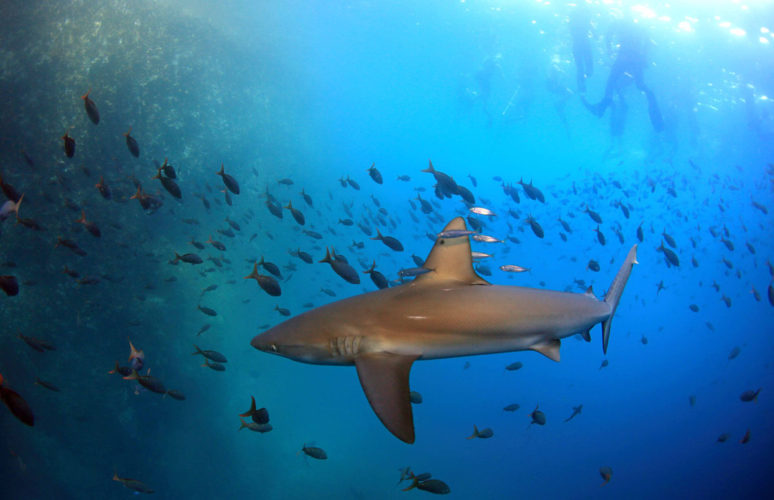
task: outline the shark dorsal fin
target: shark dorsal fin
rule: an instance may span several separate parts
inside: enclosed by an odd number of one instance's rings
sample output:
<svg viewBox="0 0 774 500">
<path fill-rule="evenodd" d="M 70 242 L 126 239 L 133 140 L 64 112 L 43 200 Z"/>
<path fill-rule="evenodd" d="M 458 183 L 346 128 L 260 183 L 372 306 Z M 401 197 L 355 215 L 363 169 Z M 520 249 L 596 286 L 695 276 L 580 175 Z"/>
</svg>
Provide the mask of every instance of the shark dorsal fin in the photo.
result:
<svg viewBox="0 0 774 500">
<path fill-rule="evenodd" d="M 409 375 L 412 364 L 419 356 L 401 355 L 384 352 L 373 352 L 361 354 L 355 357 L 355 363 L 361 385 L 372 408 L 387 429 L 404 442 L 411 444 L 415 439 L 412 410 L 410 400 Z"/>
<path fill-rule="evenodd" d="M 425 262 L 423 267 L 432 271 L 419 276 L 413 282 L 420 283 L 438 281 L 455 281 L 468 283 L 476 285 L 489 285 L 489 283 L 480 277 L 473 269 L 469 238 L 465 236 L 456 238 L 438 238 L 435 243 Z M 464 219 L 456 216 L 442 231 L 463 230 L 467 229 Z"/>
</svg>

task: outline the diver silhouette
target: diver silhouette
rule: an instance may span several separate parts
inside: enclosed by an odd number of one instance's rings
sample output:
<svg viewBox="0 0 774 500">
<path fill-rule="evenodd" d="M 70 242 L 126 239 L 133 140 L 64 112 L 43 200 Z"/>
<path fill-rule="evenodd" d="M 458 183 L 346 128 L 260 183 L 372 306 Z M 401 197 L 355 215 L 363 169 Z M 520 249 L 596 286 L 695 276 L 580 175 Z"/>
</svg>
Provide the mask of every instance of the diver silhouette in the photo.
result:
<svg viewBox="0 0 774 500">
<path fill-rule="evenodd" d="M 501 54 L 486 57 L 479 69 L 476 72 L 474 76 L 477 90 L 475 92 L 486 117 L 488 126 L 492 125 L 492 115 L 489 109 L 489 103 L 491 92 L 492 79 L 498 73 L 502 76 L 502 67 L 500 66 Z"/>
<path fill-rule="evenodd" d="M 647 64 L 646 51 L 648 40 L 647 36 L 641 26 L 633 22 L 620 22 L 612 24 L 610 32 L 618 39 L 618 52 L 608 77 L 603 98 L 597 104 L 591 104 L 581 95 L 584 104 L 592 113 L 599 117 L 603 116 L 607 108 L 613 104 L 613 100 L 616 95 L 624 113 L 627 107 L 623 95 L 623 90 L 633 79 L 637 88 L 646 95 L 649 117 L 653 128 L 658 132 L 662 131 L 664 127 L 663 119 L 654 95 L 644 81 L 643 72 Z M 607 43 L 609 44 L 613 36 L 607 36 Z M 617 126 L 622 128 L 623 124 L 619 122 Z"/>
<path fill-rule="evenodd" d="M 581 1 L 573 11 L 569 18 L 569 28 L 572 40 L 572 51 L 576 66 L 576 76 L 578 91 L 582 93 L 586 91 L 585 80 L 593 75 L 593 58 L 591 50 L 590 38 L 589 34 L 591 25 L 589 12 L 586 4 Z"/>
</svg>

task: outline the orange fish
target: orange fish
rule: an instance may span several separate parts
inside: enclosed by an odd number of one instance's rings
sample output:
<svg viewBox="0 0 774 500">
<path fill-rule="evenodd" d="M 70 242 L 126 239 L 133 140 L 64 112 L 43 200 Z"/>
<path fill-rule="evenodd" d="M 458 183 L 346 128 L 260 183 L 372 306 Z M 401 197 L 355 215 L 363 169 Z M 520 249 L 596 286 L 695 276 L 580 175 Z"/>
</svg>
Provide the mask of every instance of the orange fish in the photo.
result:
<svg viewBox="0 0 774 500">
<path fill-rule="evenodd" d="M 85 211 L 82 211 L 81 217 L 75 221 L 75 222 L 83 225 L 93 236 L 97 237 L 101 237 L 101 232 L 98 226 L 93 222 L 86 219 L 85 215 Z"/>
<path fill-rule="evenodd" d="M 601 485 L 602 486 L 603 486 L 610 482 L 613 473 L 612 469 L 608 466 L 602 466 L 599 470 L 600 474 L 604 481 Z"/>
<path fill-rule="evenodd" d="M 75 151 L 75 140 L 66 133 L 61 139 L 63 140 L 65 153 L 68 158 L 73 158 Z"/>
<path fill-rule="evenodd" d="M 111 192 L 108 185 L 105 183 L 103 175 L 102 177 L 101 175 L 99 183 L 94 186 L 99 190 L 99 191 L 103 198 L 107 199 L 111 199 Z"/>
<path fill-rule="evenodd" d="M 137 199 L 140 203 L 144 210 L 150 208 L 150 196 L 143 192 L 142 187 L 138 186 L 135 194 L 130 197 L 130 199 Z"/>
<path fill-rule="evenodd" d="M 84 100 L 84 106 L 88 116 L 91 121 L 96 125 L 100 122 L 100 117 L 99 112 L 93 100 L 89 98 L 90 90 L 84 95 L 80 97 Z"/>
<path fill-rule="evenodd" d="M 134 491 L 136 493 L 144 493 L 149 494 L 154 493 L 154 490 L 144 483 L 138 480 L 129 478 L 122 478 L 117 475 L 117 473 L 114 473 L 113 480 L 119 482 L 129 489 Z"/>
<path fill-rule="evenodd" d="M 135 157 L 139 157 L 140 153 L 139 146 L 136 140 L 130 135 L 131 131 L 131 127 L 127 132 L 123 134 L 125 137 L 127 146 L 131 154 Z"/>
</svg>

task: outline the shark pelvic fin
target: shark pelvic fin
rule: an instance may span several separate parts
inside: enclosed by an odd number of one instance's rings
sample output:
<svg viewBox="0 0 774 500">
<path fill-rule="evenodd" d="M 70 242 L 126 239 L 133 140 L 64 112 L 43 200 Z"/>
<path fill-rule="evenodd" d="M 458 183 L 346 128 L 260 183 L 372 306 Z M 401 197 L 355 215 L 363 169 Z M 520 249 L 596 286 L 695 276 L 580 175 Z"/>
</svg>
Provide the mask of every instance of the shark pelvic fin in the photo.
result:
<svg viewBox="0 0 774 500">
<path fill-rule="evenodd" d="M 465 282 L 474 285 L 489 285 L 489 283 L 480 277 L 473 269 L 469 237 L 465 236 L 456 238 L 441 238 L 437 239 L 425 262 L 423 267 L 433 271 L 416 277 L 414 283 L 419 284 L 438 281 L 452 281 Z M 467 229 L 464 219 L 456 216 L 442 231 L 463 230 Z"/>
<path fill-rule="evenodd" d="M 410 402 L 409 375 L 412 364 L 420 356 L 399 355 L 385 352 L 364 353 L 355 357 L 355 363 L 361 385 L 372 408 L 387 429 L 404 442 L 411 444 L 415 439 L 412 410 Z"/>
<path fill-rule="evenodd" d="M 560 351 L 561 341 L 558 339 L 554 339 L 539 343 L 531 346 L 530 349 L 540 353 L 552 360 L 558 362 L 560 361 Z"/>
</svg>

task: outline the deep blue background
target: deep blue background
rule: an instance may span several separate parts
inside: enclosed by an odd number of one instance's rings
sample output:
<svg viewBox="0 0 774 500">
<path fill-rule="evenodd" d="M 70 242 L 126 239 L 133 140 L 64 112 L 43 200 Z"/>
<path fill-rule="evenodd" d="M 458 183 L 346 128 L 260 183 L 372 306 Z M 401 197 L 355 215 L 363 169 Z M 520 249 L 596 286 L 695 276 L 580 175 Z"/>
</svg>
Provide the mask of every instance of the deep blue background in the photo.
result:
<svg viewBox="0 0 774 500">
<path fill-rule="evenodd" d="M 567 20 L 574 6 L 544 2 L 225 2 L 76 2 L 32 5 L 11 0 L 0 5 L 1 176 L 26 195 L 20 212 L 45 227 L 38 233 L 8 220 L 0 224 L 0 274 L 15 274 L 22 284 L 18 297 L 0 297 L 0 372 L 36 412 L 35 428 L 27 428 L 0 408 L 0 478 L 7 498 L 123 498 L 132 493 L 110 480 L 113 473 L 146 481 L 161 498 L 404 498 L 428 493 L 399 491 L 397 468 L 407 466 L 446 481 L 457 498 L 757 498 L 771 496 L 774 437 L 771 360 L 774 308 L 767 298 L 774 248 L 772 217 L 751 205 L 754 201 L 774 211 L 774 127 L 771 5 L 590 5 L 595 72 L 587 82 L 590 102 L 601 98 L 613 58 L 604 38 L 614 19 L 636 17 L 650 38 L 645 78 L 659 102 L 667 127 L 653 132 L 642 95 L 631 85 L 625 92 L 629 110 L 623 135 L 612 138 L 608 121 L 589 114 L 577 92 Z M 486 234 L 521 241 L 473 247 L 492 254 L 490 282 L 582 292 L 589 283 L 601 297 L 643 225 L 645 241 L 614 321 L 605 369 L 598 327 L 590 344 L 567 338 L 559 365 L 533 352 L 415 363 L 410 383 L 425 399 L 414 408 L 417 443 L 405 446 L 386 431 L 367 405 L 353 368 L 310 366 L 259 353 L 248 345 L 253 336 L 281 319 L 274 306 L 292 311 L 375 289 L 365 274 L 359 287 L 346 283 L 324 264 L 306 264 L 287 253 L 299 247 L 319 260 L 332 245 L 362 271 L 374 260 L 388 279 L 430 251 L 432 235 L 467 208 L 459 198 L 436 199 L 427 158 L 500 215 L 486 225 Z M 129 354 L 127 338 L 144 351 L 151 373 L 188 396 L 183 403 L 143 391 L 107 371 Z M 245 277 L 261 255 L 283 267 L 282 297 L 271 298 Z M 227 252 L 199 251 L 230 262 L 171 266 L 168 260 L 211 236 L 225 243 Z M 275 430 L 265 435 L 236 430 L 252 394 L 270 413 Z M 340 221 L 349 209 L 355 222 L 365 221 L 402 241 L 406 249 L 398 254 Z M 546 203 L 509 201 L 495 176 L 509 183 L 531 179 L 546 195 Z M 165 156 L 177 168 L 183 200 L 175 201 L 151 177 Z M 306 227 L 268 213 L 265 191 L 305 212 Z M 191 355 L 194 343 L 229 357 L 225 373 L 210 371 Z M 133 177 L 165 203 L 156 214 L 145 214 L 133 199 Z M 488 58 L 498 57 L 488 100 L 482 103 L 476 75 Z M 658 248 L 664 231 L 676 238 L 680 267 L 668 267 Z M 225 206 L 219 164 L 239 180 L 242 193 Z M 97 127 L 88 121 L 80 98 L 89 88 L 103 118 Z M 18 333 L 53 341 L 58 350 L 38 354 L 17 338 Z M 308 460 L 296 453 L 310 441 L 327 450 L 328 461 Z M 55 246 L 57 236 L 74 239 L 89 254 L 83 258 Z M 75 223 L 82 209 L 103 231 L 97 240 Z M 587 206 L 601 214 L 607 245 L 598 244 Z M 67 129 L 77 142 L 76 156 L 65 159 L 59 139 Z M 142 150 L 139 160 L 129 155 L 122 135 L 130 127 Z M 418 191 L 436 206 L 430 218 L 410 205 Z M 65 265 L 101 282 L 81 286 L 60 271 Z M 465 440 L 475 425 L 494 429 L 492 440 Z M 94 186 L 102 174 L 113 190 L 113 200 L 102 200 Z M 234 239 L 219 234 L 226 216 L 242 225 Z M 528 415 L 539 402 L 547 425 L 530 427 Z M 530 273 L 510 275 L 497 270 L 502 263 L 530 267 Z M 537 239 L 524 220 L 531 215 L 543 226 L 545 238 Z M 373 161 L 386 179 L 380 187 L 365 172 Z M 761 387 L 758 403 L 740 402 L 741 392 Z M 34 385 L 36 376 L 60 386 L 59 394 Z M 614 470 L 611 482 L 601 488 L 600 466 Z M 359 192 L 337 182 L 348 175 L 361 185 Z M 214 319 L 196 310 L 198 303 L 218 310 Z M 559 216 L 574 229 L 563 242 Z M 381 224 L 373 197 L 388 211 Z M 314 208 L 304 205 L 301 188 L 314 198 Z M 514 373 L 503 368 L 516 360 L 525 366 Z M 590 258 L 600 262 L 600 273 L 586 269 Z M 522 405 L 514 414 L 501 410 L 510 402 Z M 563 423 L 579 403 L 583 414 Z M 318 231 L 324 239 L 309 238 L 301 229 Z M 749 428 L 750 443 L 738 443 Z"/>
</svg>

